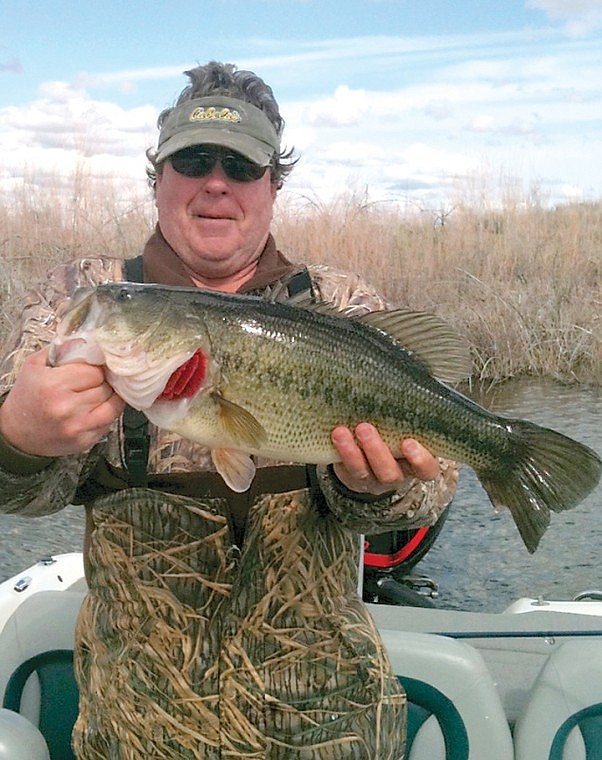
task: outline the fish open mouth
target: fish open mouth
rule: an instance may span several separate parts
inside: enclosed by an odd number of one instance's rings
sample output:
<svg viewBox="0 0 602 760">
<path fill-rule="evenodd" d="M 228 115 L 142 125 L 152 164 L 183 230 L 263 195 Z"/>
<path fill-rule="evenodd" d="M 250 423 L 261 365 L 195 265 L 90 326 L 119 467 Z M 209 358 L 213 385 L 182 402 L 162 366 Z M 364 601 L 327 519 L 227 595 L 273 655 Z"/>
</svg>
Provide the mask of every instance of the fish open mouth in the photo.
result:
<svg viewBox="0 0 602 760">
<path fill-rule="evenodd" d="M 55 338 L 50 345 L 48 359 L 50 366 L 57 366 L 69 363 L 80 362 L 96 365 L 104 364 L 104 355 L 96 341 L 92 339 L 93 330 L 98 319 L 99 306 L 92 297 L 93 289 L 83 288 L 75 292 L 69 304 L 69 310 L 60 321 Z"/>
<path fill-rule="evenodd" d="M 49 365 L 56 366 L 78 362 L 82 362 L 90 364 L 99 365 L 104 364 L 104 355 L 98 346 L 90 343 L 84 338 L 74 338 L 59 342 L 52 343 L 49 350 Z"/>
<path fill-rule="evenodd" d="M 79 362 L 103 366 L 107 382 L 129 405 L 141 410 L 149 409 L 155 402 L 189 402 L 204 385 L 207 373 L 207 356 L 198 348 L 192 347 L 167 355 L 152 350 L 154 323 L 149 324 L 141 335 L 127 327 L 127 320 L 120 321 L 114 312 L 113 300 L 99 297 L 97 290 L 84 288 L 75 292 L 60 320 L 56 335 L 50 346 L 48 360 L 51 367 Z"/>
</svg>

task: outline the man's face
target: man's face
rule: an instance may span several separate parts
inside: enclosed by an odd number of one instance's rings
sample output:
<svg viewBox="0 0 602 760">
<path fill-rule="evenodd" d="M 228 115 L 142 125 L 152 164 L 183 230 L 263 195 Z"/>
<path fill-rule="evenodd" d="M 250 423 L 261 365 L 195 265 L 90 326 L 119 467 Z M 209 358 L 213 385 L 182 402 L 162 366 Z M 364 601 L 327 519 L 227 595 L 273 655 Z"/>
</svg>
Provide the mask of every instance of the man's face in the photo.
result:
<svg viewBox="0 0 602 760">
<path fill-rule="evenodd" d="M 175 251 L 193 276 L 197 275 L 201 280 L 226 278 L 238 273 L 258 258 L 268 237 L 276 191 L 267 169 L 259 179 L 248 181 L 238 181 L 227 176 L 219 161 L 206 176 L 190 177 L 176 171 L 169 158 L 157 178 L 156 193 L 159 226 L 166 240 Z M 199 150 L 204 150 L 206 146 L 199 146 Z"/>
</svg>

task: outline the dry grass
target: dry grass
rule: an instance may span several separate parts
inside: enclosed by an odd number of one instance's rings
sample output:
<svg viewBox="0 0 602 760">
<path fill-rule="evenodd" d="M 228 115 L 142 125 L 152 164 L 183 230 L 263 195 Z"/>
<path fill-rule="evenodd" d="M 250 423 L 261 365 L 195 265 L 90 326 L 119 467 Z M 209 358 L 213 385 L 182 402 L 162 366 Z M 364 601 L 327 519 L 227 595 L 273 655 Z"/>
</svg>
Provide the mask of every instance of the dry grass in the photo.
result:
<svg viewBox="0 0 602 760">
<path fill-rule="evenodd" d="M 78 174 L 72 180 L 72 186 L 66 194 L 64 185 L 59 182 L 48 190 L 27 186 L 14 195 L 11 205 L 0 205 L 0 334 L 3 340 L 18 311 L 25 291 L 45 278 L 48 271 L 57 264 L 79 257 L 105 255 L 118 257 L 136 255 L 153 227 L 152 204 L 135 198 L 130 188 Z"/>
<path fill-rule="evenodd" d="M 284 209 L 276 221 L 277 240 L 284 250 L 311 261 L 325 261 L 363 274 L 394 303 L 440 313 L 469 338 L 475 355 L 475 376 L 489 382 L 524 374 L 548 376 L 571 382 L 598 384 L 602 381 L 602 203 L 568 205 L 554 209 L 508 202 L 503 208 L 494 211 L 458 203 L 439 211 L 404 214 L 386 206 L 372 206 L 351 196 L 326 206 L 310 204 L 301 212 Z"/>
<path fill-rule="evenodd" d="M 273 228 L 280 247 L 293 258 L 323 262 L 361 273 L 395 303 L 438 312 L 468 337 L 474 349 L 475 376 L 488 382 L 525 374 L 555 377 L 567 382 L 600 384 L 602 376 L 602 202 L 573 204 L 551 209 L 534 200 L 518 202 L 509 197 L 494 211 L 481 201 L 458 201 L 438 211 L 403 211 L 388 205 L 372 205 L 350 194 L 327 204 L 307 201 L 303 206 L 287 204 L 284 195 L 278 206 Z M 43 277 L 53 264 L 84 255 L 128 256 L 139 251 L 154 223 L 151 203 L 122 201 L 128 194 L 123 187 L 75 176 L 69 202 L 60 207 L 54 193 L 15 196 L 12 206 L 0 208 L 0 328 L 5 336 L 26 288 Z"/>
</svg>

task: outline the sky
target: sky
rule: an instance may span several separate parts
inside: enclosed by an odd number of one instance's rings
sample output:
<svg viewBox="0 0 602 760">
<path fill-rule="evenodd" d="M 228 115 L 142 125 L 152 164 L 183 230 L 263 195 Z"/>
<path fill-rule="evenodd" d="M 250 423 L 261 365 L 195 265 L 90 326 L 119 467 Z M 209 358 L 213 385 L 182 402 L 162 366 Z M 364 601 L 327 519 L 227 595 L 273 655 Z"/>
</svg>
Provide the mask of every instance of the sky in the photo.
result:
<svg viewBox="0 0 602 760">
<path fill-rule="evenodd" d="M 453 203 L 456 198 L 494 203 L 506 194 L 551 204 L 601 199 L 602 189 L 602 0 L 259 0 L 126 0 L 0 0 L 0 193 L 5 202 L 31 186 L 56 190 L 78 170 L 109 179 L 126 193 L 131 187 L 145 193 L 145 150 L 157 142 L 156 116 L 173 103 L 186 82 L 184 70 L 211 60 L 227 61 L 256 72 L 273 88 L 286 124 L 284 143 L 301 157 L 281 194 L 291 199 L 326 202 L 347 192 L 368 199 L 433 209 Z"/>
</svg>

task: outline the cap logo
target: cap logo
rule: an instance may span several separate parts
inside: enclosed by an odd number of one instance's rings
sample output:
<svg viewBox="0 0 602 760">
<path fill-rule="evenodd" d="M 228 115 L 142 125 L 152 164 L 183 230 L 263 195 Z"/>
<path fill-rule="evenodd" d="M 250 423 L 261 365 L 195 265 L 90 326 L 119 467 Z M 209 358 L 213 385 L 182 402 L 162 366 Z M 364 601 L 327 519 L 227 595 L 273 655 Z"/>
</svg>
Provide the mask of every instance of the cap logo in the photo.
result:
<svg viewBox="0 0 602 760">
<path fill-rule="evenodd" d="M 212 106 L 210 107 L 196 107 L 189 117 L 189 121 L 212 121 L 234 123 L 241 123 L 241 117 L 238 111 L 225 107 L 219 108 Z"/>
</svg>

